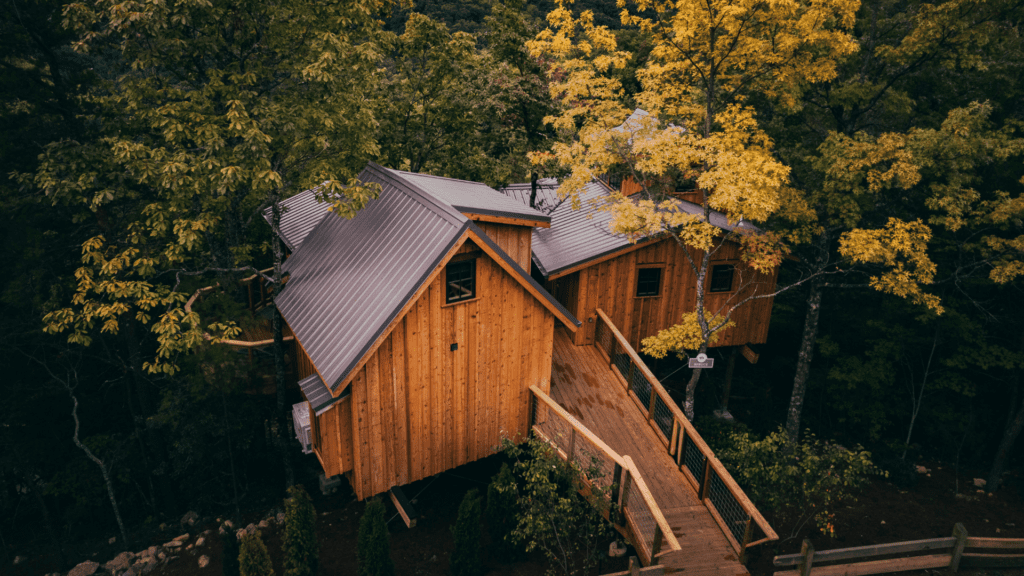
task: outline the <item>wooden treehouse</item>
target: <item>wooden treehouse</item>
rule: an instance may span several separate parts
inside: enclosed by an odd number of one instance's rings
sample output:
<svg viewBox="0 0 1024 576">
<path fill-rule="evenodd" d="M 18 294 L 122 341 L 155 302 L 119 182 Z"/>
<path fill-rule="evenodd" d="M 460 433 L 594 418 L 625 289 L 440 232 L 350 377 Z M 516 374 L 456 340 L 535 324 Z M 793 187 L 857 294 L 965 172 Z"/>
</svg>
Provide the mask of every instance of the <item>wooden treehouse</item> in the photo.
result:
<svg viewBox="0 0 1024 576">
<path fill-rule="evenodd" d="M 593 285 L 581 281 L 574 300 L 548 292 L 528 271 L 540 261 L 539 232 L 554 229 L 561 216 L 550 217 L 482 184 L 391 170 L 370 163 L 359 178 L 380 184 L 381 195 L 349 221 L 334 215 L 308 191 L 286 201 L 280 232 L 291 253 L 285 264 L 286 286 L 273 298 L 293 337 L 299 385 L 304 399 L 294 413 L 298 434 L 319 461 L 327 477 L 344 474 L 361 500 L 487 456 L 503 436 L 520 438 L 532 431 L 551 443 L 562 457 L 585 465 L 597 461 L 602 473 L 587 481 L 611 486 L 617 512 L 610 519 L 634 545 L 645 564 L 664 564 L 667 573 L 747 574 L 740 560 L 748 547 L 778 538 L 647 368 L 618 324 L 632 331 L 634 340 L 655 322 L 614 303 L 615 290 L 599 295 L 605 284 L 599 271 Z M 683 309 L 667 291 L 661 295 L 666 311 Z M 644 263 L 657 256 L 668 258 L 668 249 L 656 248 Z"/>
</svg>

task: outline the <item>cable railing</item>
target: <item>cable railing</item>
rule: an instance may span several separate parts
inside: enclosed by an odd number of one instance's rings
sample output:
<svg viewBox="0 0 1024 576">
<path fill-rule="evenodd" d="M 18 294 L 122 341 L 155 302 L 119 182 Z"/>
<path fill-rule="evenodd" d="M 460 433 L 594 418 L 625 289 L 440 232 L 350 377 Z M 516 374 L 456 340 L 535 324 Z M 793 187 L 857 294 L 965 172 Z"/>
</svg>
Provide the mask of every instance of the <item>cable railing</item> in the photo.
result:
<svg viewBox="0 0 1024 576">
<path fill-rule="evenodd" d="M 531 420 L 534 433 L 554 448 L 561 459 L 574 464 L 583 474 L 584 483 L 589 487 L 596 487 L 609 498 L 609 519 L 634 545 L 645 564 L 657 563 L 657 555 L 665 550 L 681 550 L 680 545 L 650 492 L 639 470 L 630 457 L 619 455 L 538 387 L 531 386 Z"/>
<path fill-rule="evenodd" d="M 644 416 L 699 497 L 741 558 L 749 547 L 778 539 L 777 535 L 710 449 L 661 384 L 603 311 L 599 309 L 594 343 L 621 379 L 630 398 Z M 761 538 L 755 539 L 755 528 L 759 531 Z"/>
</svg>

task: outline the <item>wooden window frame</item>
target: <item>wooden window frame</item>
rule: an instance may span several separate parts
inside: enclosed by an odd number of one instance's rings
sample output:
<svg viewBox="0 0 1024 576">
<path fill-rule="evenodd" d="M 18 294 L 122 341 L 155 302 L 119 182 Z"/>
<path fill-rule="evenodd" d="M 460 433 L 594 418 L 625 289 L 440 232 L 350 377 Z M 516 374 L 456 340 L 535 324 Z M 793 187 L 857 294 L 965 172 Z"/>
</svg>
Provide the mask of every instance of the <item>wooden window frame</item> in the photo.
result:
<svg viewBox="0 0 1024 576">
<path fill-rule="evenodd" d="M 706 295 L 717 295 L 730 294 L 736 292 L 737 288 L 737 273 L 740 261 L 736 260 L 726 260 L 722 261 L 713 261 L 709 263 L 708 273 L 706 282 L 705 291 Z M 712 280 L 715 267 L 725 265 L 732 266 L 732 275 L 730 289 L 728 290 L 712 291 Z"/>
<path fill-rule="evenodd" d="M 664 285 L 664 270 L 665 266 L 662 264 L 639 265 L 636 270 L 636 279 L 634 283 L 634 299 L 653 298 L 658 298 L 662 296 L 664 292 L 663 283 Z M 655 269 L 659 271 L 658 278 L 658 288 L 656 294 L 639 295 L 640 283 L 640 271 L 651 270 Z"/>
<path fill-rule="evenodd" d="M 478 271 L 477 260 L 482 251 L 474 251 L 457 255 L 448 261 L 445 267 L 444 272 L 443 285 L 445 292 L 444 306 L 453 306 L 473 301 L 478 299 Z M 468 296 L 453 300 L 449 299 L 449 286 L 448 277 L 449 269 L 454 265 L 464 264 L 469 263 L 472 268 L 472 291 Z"/>
</svg>

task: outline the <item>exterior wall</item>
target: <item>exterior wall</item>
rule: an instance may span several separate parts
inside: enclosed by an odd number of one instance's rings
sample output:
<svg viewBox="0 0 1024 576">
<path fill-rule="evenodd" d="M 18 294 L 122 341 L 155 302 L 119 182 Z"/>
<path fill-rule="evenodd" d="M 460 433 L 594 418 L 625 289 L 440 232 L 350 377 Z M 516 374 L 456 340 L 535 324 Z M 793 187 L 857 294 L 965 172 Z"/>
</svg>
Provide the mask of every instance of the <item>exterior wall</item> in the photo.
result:
<svg viewBox="0 0 1024 576">
<path fill-rule="evenodd" d="M 328 410 L 316 417 L 310 405 L 312 442 L 314 451 L 328 477 L 348 472 L 352 469 L 352 453 L 351 398 L 347 397 L 339 401 Z M 296 339 L 294 347 L 298 379 L 301 380 L 315 373 L 315 367 Z"/>
<path fill-rule="evenodd" d="M 531 269 L 532 239 L 532 227 L 476 221 L 476 223 L 487 235 L 493 241 L 500 247 L 518 264 L 528 273 Z"/>
<path fill-rule="evenodd" d="M 561 300 L 560 292 L 572 294 L 570 290 L 559 291 L 554 285 L 556 296 L 584 323 L 573 339 L 577 345 L 593 344 L 596 324 L 590 321 L 599 307 L 607 314 L 635 349 L 639 350 L 641 340 L 677 323 L 684 313 L 693 311 L 696 306 L 696 277 L 681 247 L 669 238 L 585 268 L 576 273 L 554 280 L 554 284 L 578 274 L 575 307 L 569 307 L 569 301 Z M 731 242 L 717 251 L 711 264 L 730 263 L 736 266 L 734 287 L 754 280 L 740 293 L 706 293 L 706 309 L 713 312 L 721 309 L 725 314 L 730 300 L 735 303 L 753 293 L 766 293 L 775 289 L 776 275 L 764 275 L 742 265 L 739 259 L 738 247 Z M 773 298 L 749 301 L 732 314 L 736 326 L 721 333 L 715 347 L 766 342 Z M 660 296 L 655 297 L 635 297 L 637 268 L 651 265 L 663 267 Z"/>
<path fill-rule="evenodd" d="M 351 386 L 352 469 L 349 478 L 360 500 L 489 455 L 503 434 L 514 436 L 527 434 L 529 419 L 529 386 L 536 385 L 549 391 L 555 317 L 514 279 L 483 253 L 477 258 L 477 298 L 446 306 L 442 271 L 354 377 Z M 470 241 L 459 252 L 478 250 Z"/>
</svg>

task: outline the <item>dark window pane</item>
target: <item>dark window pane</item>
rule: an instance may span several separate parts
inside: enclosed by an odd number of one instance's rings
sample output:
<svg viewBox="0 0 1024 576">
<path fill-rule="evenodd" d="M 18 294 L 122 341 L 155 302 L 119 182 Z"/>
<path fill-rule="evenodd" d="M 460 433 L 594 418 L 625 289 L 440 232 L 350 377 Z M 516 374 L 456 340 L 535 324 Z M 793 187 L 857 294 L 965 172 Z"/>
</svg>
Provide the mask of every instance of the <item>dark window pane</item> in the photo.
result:
<svg viewBox="0 0 1024 576">
<path fill-rule="evenodd" d="M 644 268 L 638 270 L 636 295 L 637 297 L 650 296 L 658 296 L 660 293 L 661 268 Z"/>
<path fill-rule="evenodd" d="M 732 290 L 734 270 L 734 265 L 730 264 L 714 265 L 712 268 L 709 290 L 711 292 L 728 292 Z"/>
<path fill-rule="evenodd" d="M 452 263 L 447 266 L 445 274 L 446 278 L 446 303 L 451 303 L 475 298 L 475 259 L 470 259 L 459 262 Z"/>
</svg>

